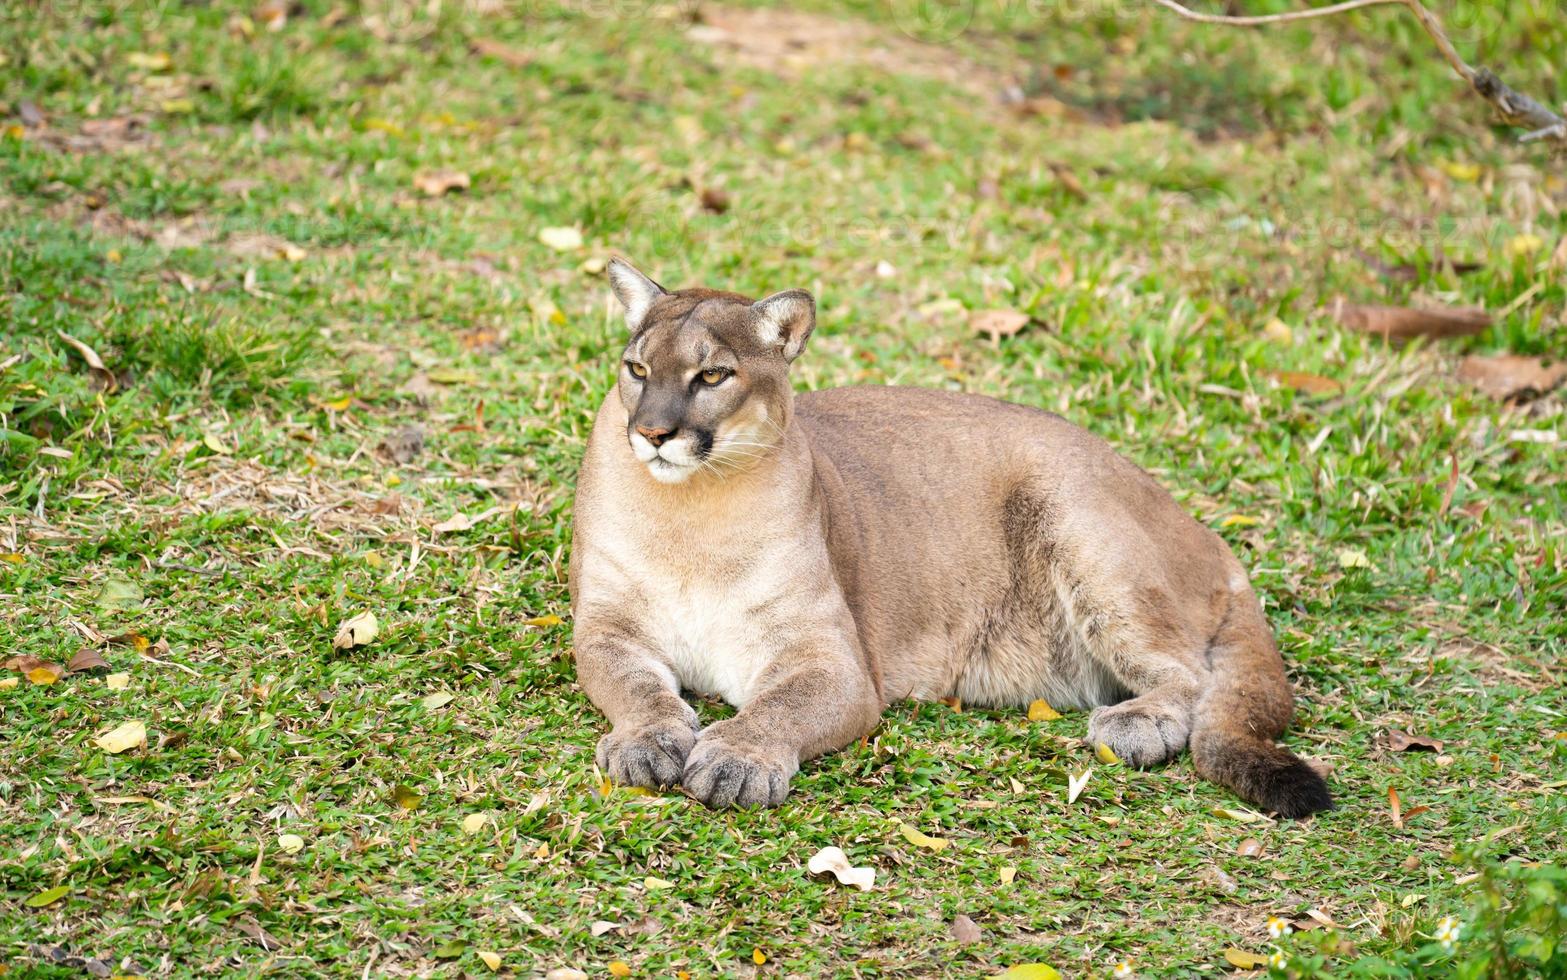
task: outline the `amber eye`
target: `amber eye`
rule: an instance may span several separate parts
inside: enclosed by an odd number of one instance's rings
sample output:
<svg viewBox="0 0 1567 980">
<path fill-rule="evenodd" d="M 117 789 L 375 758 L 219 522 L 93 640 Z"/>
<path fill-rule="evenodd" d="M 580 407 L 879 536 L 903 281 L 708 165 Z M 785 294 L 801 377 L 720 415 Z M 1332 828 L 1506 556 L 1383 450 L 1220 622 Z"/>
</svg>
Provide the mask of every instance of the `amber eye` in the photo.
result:
<svg viewBox="0 0 1567 980">
<path fill-rule="evenodd" d="M 710 386 L 714 386 L 720 383 L 728 377 L 729 373 L 727 370 L 718 368 L 711 368 L 701 372 L 699 376 L 701 381 L 705 384 Z"/>
<path fill-rule="evenodd" d="M 647 368 L 642 364 L 628 361 L 627 366 L 631 374 L 638 379 L 644 379 L 647 375 Z"/>
</svg>

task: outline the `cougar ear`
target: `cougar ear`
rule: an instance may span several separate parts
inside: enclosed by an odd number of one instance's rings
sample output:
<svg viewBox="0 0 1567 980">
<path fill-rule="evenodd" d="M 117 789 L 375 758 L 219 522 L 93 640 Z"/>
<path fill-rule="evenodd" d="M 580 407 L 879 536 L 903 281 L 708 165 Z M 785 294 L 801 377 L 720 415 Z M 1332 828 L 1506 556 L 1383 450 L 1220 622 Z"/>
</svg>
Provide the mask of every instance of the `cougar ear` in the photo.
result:
<svg viewBox="0 0 1567 980">
<path fill-rule="evenodd" d="M 754 303 L 751 308 L 751 320 L 758 339 L 765 344 L 778 346 L 786 360 L 793 361 L 802 352 L 815 325 L 815 303 L 810 293 L 801 289 L 794 289 L 771 295 Z"/>
<path fill-rule="evenodd" d="M 659 297 L 668 294 L 664 288 L 643 274 L 628 262 L 618 257 L 610 259 L 607 269 L 611 287 L 616 297 L 625 309 L 625 319 L 628 330 L 634 333 L 638 330 L 650 307 Z"/>
</svg>

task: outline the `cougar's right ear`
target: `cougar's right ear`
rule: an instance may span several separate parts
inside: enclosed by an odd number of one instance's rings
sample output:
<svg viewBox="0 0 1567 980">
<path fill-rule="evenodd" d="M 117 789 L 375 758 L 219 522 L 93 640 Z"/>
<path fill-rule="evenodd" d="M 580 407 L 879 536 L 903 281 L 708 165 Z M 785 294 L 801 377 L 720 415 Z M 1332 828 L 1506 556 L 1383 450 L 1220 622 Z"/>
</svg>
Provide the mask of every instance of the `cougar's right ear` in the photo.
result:
<svg viewBox="0 0 1567 980">
<path fill-rule="evenodd" d="M 659 297 L 668 294 L 664 288 L 646 276 L 625 260 L 615 257 L 610 260 L 607 269 L 612 290 L 624 308 L 626 325 L 630 332 L 635 333 L 640 327 L 649 309 Z"/>
</svg>

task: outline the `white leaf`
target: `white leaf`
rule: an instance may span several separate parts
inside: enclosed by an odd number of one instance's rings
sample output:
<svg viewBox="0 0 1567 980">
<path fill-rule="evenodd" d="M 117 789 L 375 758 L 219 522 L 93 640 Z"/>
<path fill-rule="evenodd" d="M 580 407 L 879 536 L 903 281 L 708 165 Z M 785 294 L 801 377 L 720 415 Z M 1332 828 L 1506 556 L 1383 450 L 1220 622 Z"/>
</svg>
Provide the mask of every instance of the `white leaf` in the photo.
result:
<svg viewBox="0 0 1567 980">
<path fill-rule="evenodd" d="M 1075 803 L 1087 785 L 1092 772 L 1091 768 L 1076 776 L 1069 776 L 1068 799 L 1069 805 Z"/>
<path fill-rule="evenodd" d="M 874 887 L 875 869 L 870 867 L 852 867 L 845 852 L 836 846 L 829 846 L 821 849 L 809 860 L 807 867 L 811 874 L 832 873 L 840 883 L 857 887 L 864 891 L 869 891 Z"/>
<path fill-rule="evenodd" d="M 118 754 L 146 744 L 146 727 L 141 721 L 129 721 L 98 737 L 95 741 L 102 750 L 110 754 Z"/>
<path fill-rule="evenodd" d="M 296 854 L 303 850 L 305 843 L 304 839 L 300 836 L 295 834 L 283 834 L 278 837 L 278 846 L 285 854 Z"/>
<path fill-rule="evenodd" d="M 367 644 L 374 640 L 378 632 L 378 623 L 374 613 L 368 611 L 355 616 L 341 624 L 333 644 L 336 649 L 349 649 Z"/>
</svg>

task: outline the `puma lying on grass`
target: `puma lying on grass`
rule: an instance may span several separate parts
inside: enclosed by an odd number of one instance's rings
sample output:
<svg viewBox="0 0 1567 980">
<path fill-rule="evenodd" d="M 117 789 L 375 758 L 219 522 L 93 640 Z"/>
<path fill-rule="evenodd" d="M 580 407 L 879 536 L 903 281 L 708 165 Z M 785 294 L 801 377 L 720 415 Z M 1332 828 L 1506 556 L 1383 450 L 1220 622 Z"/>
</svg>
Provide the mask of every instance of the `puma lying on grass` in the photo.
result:
<svg viewBox="0 0 1567 980">
<path fill-rule="evenodd" d="M 598 744 L 597 763 L 616 782 L 657 788 L 677 784 L 708 806 L 778 805 L 803 760 L 845 746 L 872 730 L 889 702 L 952 697 L 976 706 L 1022 706 L 1041 698 L 1059 708 L 1091 708 L 1087 736 L 1135 767 L 1159 765 L 1189 747 L 1198 772 L 1272 812 L 1295 818 L 1332 807 L 1330 794 L 1317 772 L 1276 743 L 1292 712 L 1292 693 L 1266 619 L 1241 565 L 1219 538 L 1188 515 L 1153 479 L 1097 437 L 1052 414 L 983 397 L 912 388 L 858 386 L 793 395 L 788 370 L 815 327 L 814 300 L 795 289 L 758 300 L 706 288 L 669 292 L 618 258 L 608 270 L 630 332 L 616 386 L 598 413 L 579 476 L 570 574 L 579 682 L 613 727 Z M 702 729 L 682 690 L 719 696 L 739 708 L 735 716 Z"/>
</svg>

